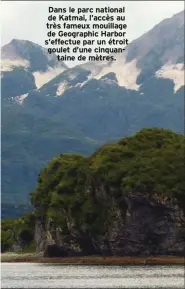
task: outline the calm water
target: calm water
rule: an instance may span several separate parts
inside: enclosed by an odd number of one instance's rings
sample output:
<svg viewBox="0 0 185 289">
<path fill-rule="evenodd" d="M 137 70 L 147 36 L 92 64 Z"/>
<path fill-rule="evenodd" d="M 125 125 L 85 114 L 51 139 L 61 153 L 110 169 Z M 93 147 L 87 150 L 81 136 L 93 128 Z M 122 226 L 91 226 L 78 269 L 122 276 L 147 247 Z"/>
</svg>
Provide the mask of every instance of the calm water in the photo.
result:
<svg viewBox="0 0 185 289">
<path fill-rule="evenodd" d="M 1 268 L 1 287 L 4 288 L 143 288 L 184 288 L 184 266 L 103 266 L 84 266 L 68 265 L 50 264 L 2 263 Z"/>
</svg>

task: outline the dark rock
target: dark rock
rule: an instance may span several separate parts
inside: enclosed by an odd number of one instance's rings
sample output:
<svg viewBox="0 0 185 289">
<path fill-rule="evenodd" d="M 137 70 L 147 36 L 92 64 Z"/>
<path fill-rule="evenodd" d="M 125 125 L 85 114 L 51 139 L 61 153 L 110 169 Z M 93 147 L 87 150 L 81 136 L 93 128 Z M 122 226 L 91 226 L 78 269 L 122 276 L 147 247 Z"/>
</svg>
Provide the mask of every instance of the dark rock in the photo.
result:
<svg viewBox="0 0 185 289">
<path fill-rule="evenodd" d="M 68 252 L 64 250 L 65 249 L 60 246 L 55 244 L 51 245 L 48 245 L 44 253 L 44 257 L 66 257 L 68 256 Z"/>
<path fill-rule="evenodd" d="M 49 217 L 43 226 L 39 219 L 36 225 L 36 239 L 38 251 L 45 251 L 44 256 L 50 257 L 81 256 L 95 255 L 110 256 L 141 256 L 174 255 L 179 256 L 184 255 L 185 229 L 184 228 L 185 220 L 183 210 L 175 203 L 170 200 L 162 200 L 156 195 L 152 196 L 135 192 L 130 194 L 124 199 L 123 206 L 117 204 L 113 198 L 111 201 L 111 208 L 109 212 L 109 220 L 104 233 L 89 234 L 85 231 L 76 227 L 73 218 L 68 218 L 68 228 L 69 232 L 66 237 L 61 228 L 57 227 Z M 102 197 L 106 192 L 102 185 L 97 191 L 97 199 Z M 53 243 L 53 246 L 47 243 Z"/>
<path fill-rule="evenodd" d="M 85 255 L 81 252 L 69 251 L 68 253 L 68 257 L 74 257 L 83 256 Z"/>
</svg>

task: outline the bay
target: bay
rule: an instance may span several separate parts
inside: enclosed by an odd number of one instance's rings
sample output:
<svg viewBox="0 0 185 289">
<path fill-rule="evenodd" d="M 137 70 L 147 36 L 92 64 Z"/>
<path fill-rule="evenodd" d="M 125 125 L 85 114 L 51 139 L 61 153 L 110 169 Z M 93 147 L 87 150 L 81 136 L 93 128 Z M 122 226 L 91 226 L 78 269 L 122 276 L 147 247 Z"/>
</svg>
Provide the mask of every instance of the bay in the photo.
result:
<svg viewBox="0 0 185 289">
<path fill-rule="evenodd" d="M 184 288 L 184 266 L 148 266 L 150 265 L 143 266 L 101 266 L 71 265 L 51 264 L 23 263 L 1 263 L 1 288 L 144 288 L 160 288 L 177 289 Z"/>
</svg>

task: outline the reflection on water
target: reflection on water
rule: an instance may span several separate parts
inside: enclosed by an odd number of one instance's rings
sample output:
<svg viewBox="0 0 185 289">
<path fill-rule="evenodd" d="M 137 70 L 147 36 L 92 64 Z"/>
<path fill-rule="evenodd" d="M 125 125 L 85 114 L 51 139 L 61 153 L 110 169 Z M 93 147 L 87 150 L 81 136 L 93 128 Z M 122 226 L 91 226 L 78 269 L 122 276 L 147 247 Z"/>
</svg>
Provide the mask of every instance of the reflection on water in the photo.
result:
<svg viewBox="0 0 185 289">
<path fill-rule="evenodd" d="M 2 263 L 1 268 L 1 287 L 4 288 L 144 288 L 175 288 L 184 288 L 184 266 L 106 266 L 95 266 L 73 265 L 46 264 L 20 263 Z"/>
</svg>

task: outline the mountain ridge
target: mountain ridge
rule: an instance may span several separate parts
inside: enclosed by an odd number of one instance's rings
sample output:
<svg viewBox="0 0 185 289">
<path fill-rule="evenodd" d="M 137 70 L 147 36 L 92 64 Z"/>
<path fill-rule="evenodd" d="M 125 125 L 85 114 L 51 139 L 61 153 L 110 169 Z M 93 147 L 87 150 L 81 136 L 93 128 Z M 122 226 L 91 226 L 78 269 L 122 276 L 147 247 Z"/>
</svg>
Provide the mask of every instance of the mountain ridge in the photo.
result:
<svg viewBox="0 0 185 289">
<path fill-rule="evenodd" d="M 37 175 L 50 159 L 62 153 L 79 153 L 88 155 L 106 142 L 115 141 L 121 137 L 131 135 L 144 127 L 160 127 L 174 130 L 179 133 L 184 133 L 184 64 L 181 51 L 177 56 L 178 63 L 161 62 L 160 55 L 169 55 L 169 60 L 174 58 L 176 43 L 174 36 L 175 30 L 182 50 L 184 46 L 182 29 L 169 19 L 166 27 L 160 28 L 163 33 L 158 33 L 158 41 L 156 45 L 147 51 L 145 56 L 139 63 L 139 57 L 133 53 L 137 40 L 131 47 L 130 56 L 135 58 L 128 62 L 125 54 L 129 52 L 129 48 L 124 55 L 118 55 L 116 63 L 87 63 L 66 69 L 39 87 L 36 86 L 34 72 L 24 67 L 17 67 L 10 71 L 3 72 L 2 77 L 2 195 L 2 202 L 17 202 L 21 199 L 28 200 L 28 194 L 35 188 Z M 168 35 L 168 40 L 165 44 L 162 40 L 165 30 Z M 174 33 L 168 32 L 172 24 Z M 141 50 L 142 44 L 139 40 L 138 45 Z"/>
<path fill-rule="evenodd" d="M 86 69 L 90 71 L 89 79 L 94 78 L 100 79 L 105 74 L 113 71 L 118 74 L 117 76 L 120 87 L 121 85 L 129 89 L 133 89 L 138 90 L 141 81 L 145 74 L 150 75 L 155 72 L 157 77 L 170 78 L 175 82 L 175 86 L 179 88 L 183 85 L 184 61 L 183 63 L 184 57 L 182 47 L 184 44 L 184 11 L 182 11 L 169 18 L 165 19 L 150 30 L 138 38 L 132 41 L 128 46 L 125 53 L 117 56 L 117 61 L 112 63 L 86 63 L 72 67 L 69 71 L 79 68 Z M 55 65 L 53 67 L 57 67 L 56 63 L 64 69 L 60 72 L 60 68 L 54 73 L 51 72 L 48 81 L 37 83 L 36 89 L 39 89 L 46 83 L 53 80 L 55 76 L 60 75 L 68 67 L 63 63 L 58 62 L 54 54 L 50 55 L 46 53 L 47 49 L 42 47 L 39 45 L 27 40 L 21 40 L 13 39 L 10 43 L 2 47 L 2 59 L 7 55 L 6 47 L 9 47 L 13 42 L 18 46 L 29 45 L 38 47 L 42 50 L 44 50 L 47 55 Z M 161 29 L 166 31 L 167 28 L 172 34 L 171 38 L 175 37 L 178 29 L 178 38 L 177 36 L 178 43 L 176 43 L 171 47 L 172 53 L 167 48 L 167 53 L 161 56 L 162 60 L 156 65 L 156 63 L 151 64 L 151 54 L 160 53 L 165 49 L 164 42 L 168 42 L 169 37 L 165 36 L 167 34 L 161 32 Z M 159 36 L 164 38 L 163 44 L 157 43 L 157 50 L 152 50 L 153 45 L 156 45 Z M 35 79 L 41 77 L 41 76 L 35 73 Z M 148 60 L 142 60 L 146 55 Z M 178 74 L 178 79 L 176 79 L 174 74 Z M 132 71 L 130 76 L 127 71 Z M 22 65 L 26 65 L 26 63 L 22 63 Z M 149 65 L 151 69 L 147 69 Z M 125 83 L 124 79 L 127 79 Z M 154 65 L 154 68 L 151 66 Z"/>
<path fill-rule="evenodd" d="M 27 40 L 23 40 L 13 39 L 11 42 L 1 48 L 1 69 L 2 89 L 2 93 L 5 97 L 19 99 L 19 96 L 22 101 L 25 97 L 22 100 L 22 95 L 25 96 L 32 90 L 37 89 L 64 70 L 68 68 L 64 63 L 58 61 L 56 55 L 48 55 L 47 50 L 39 45 Z M 8 89 L 9 83 L 11 80 L 14 85 L 15 78 L 16 80 L 18 89 L 15 92 L 11 90 L 11 88 Z"/>
</svg>

